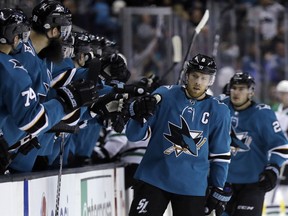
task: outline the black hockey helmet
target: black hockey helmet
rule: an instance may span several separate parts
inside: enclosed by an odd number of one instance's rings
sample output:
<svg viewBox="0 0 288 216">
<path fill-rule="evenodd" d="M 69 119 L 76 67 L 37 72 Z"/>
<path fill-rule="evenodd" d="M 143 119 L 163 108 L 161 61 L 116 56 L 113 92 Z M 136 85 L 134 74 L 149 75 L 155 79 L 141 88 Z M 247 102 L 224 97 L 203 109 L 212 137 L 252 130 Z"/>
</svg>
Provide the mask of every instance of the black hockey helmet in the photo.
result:
<svg viewBox="0 0 288 216">
<path fill-rule="evenodd" d="M 196 72 L 200 72 L 205 74 L 214 75 L 216 74 L 217 68 L 214 59 L 208 56 L 202 54 L 198 54 L 192 58 L 193 59 L 185 62 L 184 69 L 185 73 Z"/>
<path fill-rule="evenodd" d="M 25 14 L 21 11 L 15 9 L 5 8 L 0 10 L 0 43 L 3 44 L 13 44 L 14 37 L 18 35 L 24 42 L 27 42 L 29 38 L 30 32 L 30 24 Z"/>
<path fill-rule="evenodd" d="M 102 36 L 94 35 L 90 34 L 89 37 L 91 41 L 91 46 L 95 55 L 99 57 L 100 57 L 103 55 L 111 54 L 115 52 L 117 49 L 116 44 L 117 46 L 116 42 L 108 40 L 108 39 Z"/>
<path fill-rule="evenodd" d="M 233 85 L 238 84 L 245 84 L 249 87 L 248 88 L 252 87 L 253 89 L 255 85 L 255 81 L 254 79 L 249 73 L 243 72 L 236 72 L 230 80 L 229 85 L 229 86 L 231 89 Z"/>
<path fill-rule="evenodd" d="M 92 50 L 90 45 L 91 43 L 91 39 L 90 41 L 89 34 L 86 32 L 73 32 L 72 34 L 75 39 L 74 46 L 74 50 L 75 56 L 78 53 L 88 53 Z"/>
<path fill-rule="evenodd" d="M 71 31 L 72 25 L 72 15 L 69 9 L 67 8 L 62 4 L 58 1 L 54 0 L 45 0 L 35 6 L 32 12 L 32 28 L 37 31 L 45 33 L 50 29 L 55 27 L 59 27 L 59 29 L 61 32 L 61 38 L 65 38 L 64 39 L 68 37 Z"/>
<path fill-rule="evenodd" d="M 101 64 L 102 69 L 101 69 L 99 77 L 107 84 L 111 83 L 111 81 L 116 80 L 125 83 L 130 79 L 131 73 L 127 68 L 127 62 L 126 58 L 123 54 L 119 53 L 115 53 L 111 55 L 104 56 L 100 58 Z"/>
</svg>

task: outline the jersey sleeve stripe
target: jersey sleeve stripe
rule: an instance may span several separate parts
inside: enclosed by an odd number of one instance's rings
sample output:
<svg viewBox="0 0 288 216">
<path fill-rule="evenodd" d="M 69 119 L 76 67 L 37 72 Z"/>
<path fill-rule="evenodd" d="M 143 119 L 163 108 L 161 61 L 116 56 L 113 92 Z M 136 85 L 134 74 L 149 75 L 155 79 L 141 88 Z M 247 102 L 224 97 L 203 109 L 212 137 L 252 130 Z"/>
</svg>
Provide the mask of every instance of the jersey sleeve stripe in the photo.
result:
<svg viewBox="0 0 288 216">
<path fill-rule="evenodd" d="M 63 86 L 64 86 L 70 83 L 74 76 L 76 72 L 76 68 L 72 68 L 74 69 L 70 69 L 56 77 L 52 80 L 51 85 L 52 87 L 57 88 Z"/>
<path fill-rule="evenodd" d="M 37 115 L 36 115 L 34 119 L 27 124 L 19 128 L 22 130 L 34 135 L 35 134 L 39 133 L 42 130 L 48 126 L 48 119 L 46 115 L 45 110 L 43 106 L 44 105 L 41 105 L 41 109 Z"/>
<path fill-rule="evenodd" d="M 283 158 L 288 159 L 288 144 L 285 144 L 285 145 L 274 147 L 276 148 L 271 149 L 271 154 L 275 154 L 278 155 Z"/>
<path fill-rule="evenodd" d="M 231 155 L 231 154 L 229 151 L 228 153 L 220 154 L 210 154 L 208 159 L 211 161 L 216 162 L 225 162 L 230 163 Z"/>
</svg>

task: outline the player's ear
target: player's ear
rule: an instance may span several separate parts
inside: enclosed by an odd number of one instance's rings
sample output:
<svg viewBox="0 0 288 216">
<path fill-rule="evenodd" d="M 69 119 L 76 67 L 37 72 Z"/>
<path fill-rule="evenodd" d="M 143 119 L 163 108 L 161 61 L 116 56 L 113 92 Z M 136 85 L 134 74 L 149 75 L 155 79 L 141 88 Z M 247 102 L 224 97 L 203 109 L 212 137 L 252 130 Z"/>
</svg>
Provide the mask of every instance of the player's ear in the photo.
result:
<svg viewBox="0 0 288 216">
<path fill-rule="evenodd" d="M 54 28 L 50 28 L 47 32 L 48 38 L 55 38 L 60 35 L 60 33 L 57 27 L 52 27 Z"/>
<path fill-rule="evenodd" d="M 13 47 L 16 48 L 20 42 L 20 39 L 18 35 L 16 35 L 13 40 Z"/>
<path fill-rule="evenodd" d="M 56 38 L 61 34 L 58 28 L 57 27 L 53 27 L 55 28 L 52 28 L 52 37 L 56 37 Z"/>
<path fill-rule="evenodd" d="M 248 96 L 251 101 L 254 95 L 254 91 L 252 91 L 248 94 L 250 95 Z"/>
</svg>

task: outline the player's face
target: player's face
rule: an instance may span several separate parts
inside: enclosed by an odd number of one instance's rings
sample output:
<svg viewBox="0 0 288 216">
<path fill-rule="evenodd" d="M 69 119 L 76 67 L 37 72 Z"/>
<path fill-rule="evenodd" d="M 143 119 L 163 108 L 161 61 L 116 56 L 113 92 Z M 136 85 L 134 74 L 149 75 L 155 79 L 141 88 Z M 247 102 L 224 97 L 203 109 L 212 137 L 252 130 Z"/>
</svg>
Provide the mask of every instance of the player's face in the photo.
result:
<svg viewBox="0 0 288 216">
<path fill-rule="evenodd" d="M 192 72 L 187 75 L 187 84 L 186 88 L 189 95 L 190 96 L 193 98 L 197 99 L 201 99 L 205 97 L 205 93 L 206 89 L 208 89 L 211 77 L 210 75 L 205 74 L 198 72 Z"/>
<path fill-rule="evenodd" d="M 20 39 L 18 35 L 14 37 L 14 42 L 12 46 L 12 49 L 15 50 L 19 44 L 21 40 Z"/>
<path fill-rule="evenodd" d="M 251 90 L 249 89 L 247 85 L 243 84 L 235 84 L 231 87 L 230 92 L 230 98 L 233 105 L 238 107 L 244 105 L 248 100 L 249 102 L 252 96 Z"/>
</svg>

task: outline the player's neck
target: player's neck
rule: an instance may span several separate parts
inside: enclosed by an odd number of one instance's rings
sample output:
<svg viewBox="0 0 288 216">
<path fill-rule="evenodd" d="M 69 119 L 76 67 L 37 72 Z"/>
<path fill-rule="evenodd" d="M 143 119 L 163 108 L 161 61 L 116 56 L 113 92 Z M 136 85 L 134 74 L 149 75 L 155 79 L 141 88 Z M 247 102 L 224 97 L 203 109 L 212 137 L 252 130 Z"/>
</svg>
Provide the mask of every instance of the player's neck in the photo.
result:
<svg viewBox="0 0 288 216">
<path fill-rule="evenodd" d="M 185 92 L 188 98 L 190 98 L 196 100 L 200 100 L 204 99 L 206 95 L 206 90 L 204 93 L 197 97 L 192 97 L 189 93 L 189 92 L 185 87 Z"/>
<path fill-rule="evenodd" d="M 32 43 L 33 46 L 37 54 L 44 48 L 48 46 L 49 42 L 48 37 L 47 39 L 46 35 L 39 34 L 32 30 L 30 36 Z"/>
<path fill-rule="evenodd" d="M 244 110 L 248 108 L 252 103 L 252 101 L 251 100 L 247 100 L 246 102 L 240 105 L 236 106 L 233 104 L 234 109 L 238 111 Z"/>
</svg>

